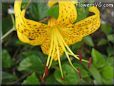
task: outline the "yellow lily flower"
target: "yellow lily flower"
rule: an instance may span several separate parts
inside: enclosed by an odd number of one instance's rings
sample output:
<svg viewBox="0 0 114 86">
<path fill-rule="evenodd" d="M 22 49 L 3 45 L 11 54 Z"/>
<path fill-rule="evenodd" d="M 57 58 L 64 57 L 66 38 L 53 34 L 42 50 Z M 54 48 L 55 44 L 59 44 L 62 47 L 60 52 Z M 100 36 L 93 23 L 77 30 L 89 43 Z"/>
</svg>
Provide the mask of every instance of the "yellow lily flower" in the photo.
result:
<svg viewBox="0 0 114 86">
<path fill-rule="evenodd" d="M 71 66 L 77 71 L 78 71 L 73 65 L 69 56 L 72 56 L 77 59 L 79 60 L 81 59 L 70 50 L 69 45 L 71 45 L 82 40 L 82 38 L 96 31 L 100 26 L 100 13 L 97 7 L 93 7 L 95 6 L 89 8 L 89 11 L 94 13 L 94 15 L 88 17 L 76 23 L 73 22 L 76 21 L 77 17 L 77 13 L 75 5 L 77 3 L 73 3 L 75 2 L 69 0 L 65 1 L 59 0 L 52 2 L 51 2 L 52 0 L 49 1 L 48 5 L 51 7 L 56 3 L 58 2 L 59 8 L 59 14 L 58 19 L 52 18 L 49 19 L 48 24 L 45 24 L 38 22 L 25 18 L 25 13 L 26 9 L 21 10 L 21 6 L 22 0 L 16 0 L 14 6 L 15 15 L 16 21 L 16 26 L 18 38 L 23 42 L 33 45 L 41 45 L 41 50 L 42 48 L 43 53 L 48 55 L 46 66 L 49 69 L 51 66 L 53 60 L 58 61 L 62 77 L 64 76 L 62 70 L 60 58 L 63 53 L 65 53 L 68 60 Z M 89 62 L 83 59 L 82 60 L 82 61 L 87 62 Z M 45 74 L 45 72 L 43 76 L 44 78 Z"/>
</svg>

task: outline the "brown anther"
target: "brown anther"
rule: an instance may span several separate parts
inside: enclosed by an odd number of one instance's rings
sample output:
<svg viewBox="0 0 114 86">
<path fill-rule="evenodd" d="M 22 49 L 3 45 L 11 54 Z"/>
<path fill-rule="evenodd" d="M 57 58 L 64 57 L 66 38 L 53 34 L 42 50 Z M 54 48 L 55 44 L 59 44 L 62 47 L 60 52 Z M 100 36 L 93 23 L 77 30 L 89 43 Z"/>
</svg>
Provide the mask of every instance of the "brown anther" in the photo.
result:
<svg viewBox="0 0 114 86">
<path fill-rule="evenodd" d="M 48 68 L 46 65 L 45 70 L 45 76 L 48 76 L 49 73 Z"/>
<path fill-rule="evenodd" d="M 82 78 L 81 75 L 81 73 L 80 68 L 77 68 L 80 79 Z"/>
<path fill-rule="evenodd" d="M 88 68 L 90 68 L 92 63 L 92 57 L 90 57 L 88 61 Z"/>
<path fill-rule="evenodd" d="M 64 77 L 60 78 L 63 80 L 64 80 Z"/>
<path fill-rule="evenodd" d="M 82 53 L 79 51 L 78 53 L 80 61 L 81 64 L 82 62 Z"/>
</svg>

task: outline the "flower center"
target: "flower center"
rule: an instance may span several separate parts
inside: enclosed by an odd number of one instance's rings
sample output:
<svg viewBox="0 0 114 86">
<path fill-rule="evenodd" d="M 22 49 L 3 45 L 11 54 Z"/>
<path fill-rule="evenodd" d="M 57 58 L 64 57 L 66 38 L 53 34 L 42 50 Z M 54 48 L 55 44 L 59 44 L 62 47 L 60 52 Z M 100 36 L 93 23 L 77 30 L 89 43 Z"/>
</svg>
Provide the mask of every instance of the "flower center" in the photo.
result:
<svg viewBox="0 0 114 86">
<path fill-rule="evenodd" d="M 61 56 L 60 53 L 60 47 L 61 47 L 65 54 L 69 62 L 73 69 L 77 71 L 78 73 L 78 71 L 73 65 L 71 61 L 70 56 L 72 56 L 79 60 L 80 60 L 80 58 L 72 52 L 68 45 L 66 44 L 63 37 L 60 32 L 60 28 L 59 27 L 53 28 L 52 27 L 51 34 L 51 41 L 49 53 L 46 65 L 47 68 L 48 66 L 48 70 L 50 68 L 53 60 L 54 59 L 56 58 L 54 57 L 56 53 L 57 57 L 57 58 L 59 65 L 61 73 L 62 78 L 63 77 L 63 73 L 61 65 L 60 56 Z M 82 60 L 82 61 L 87 62 L 89 62 L 83 59 Z M 45 72 L 44 75 L 45 77 Z"/>
</svg>

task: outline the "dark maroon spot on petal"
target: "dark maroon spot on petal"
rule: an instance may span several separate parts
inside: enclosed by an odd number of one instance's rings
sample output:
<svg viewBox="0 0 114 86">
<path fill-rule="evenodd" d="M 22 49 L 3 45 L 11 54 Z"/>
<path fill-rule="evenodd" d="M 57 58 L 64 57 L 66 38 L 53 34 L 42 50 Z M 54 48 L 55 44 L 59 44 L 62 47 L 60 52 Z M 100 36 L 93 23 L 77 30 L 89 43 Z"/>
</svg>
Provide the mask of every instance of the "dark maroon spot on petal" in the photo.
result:
<svg viewBox="0 0 114 86">
<path fill-rule="evenodd" d="M 27 38 L 30 40 L 35 40 L 32 38 Z"/>
<path fill-rule="evenodd" d="M 36 24 L 33 26 L 38 26 Z"/>
</svg>

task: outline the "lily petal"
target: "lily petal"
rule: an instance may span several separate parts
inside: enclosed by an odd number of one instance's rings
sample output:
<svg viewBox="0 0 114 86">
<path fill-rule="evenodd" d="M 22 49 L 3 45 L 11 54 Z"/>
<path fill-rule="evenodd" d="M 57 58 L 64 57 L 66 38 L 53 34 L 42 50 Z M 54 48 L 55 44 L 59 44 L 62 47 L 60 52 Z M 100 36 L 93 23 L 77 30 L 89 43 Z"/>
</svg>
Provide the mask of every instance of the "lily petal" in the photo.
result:
<svg viewBox="0 0 114 86">
<path fill-rule="evenodd" d="M 44 40 L 47 36 L 48 30 L 48 26 L 42 23 L 30 20 L 31 19 L 26 19 L 25 16 L 25 8 L 22 12 L 21 10 L 21 6 L 22 0 L 16 0 L 14 6 L 16 21 L 16 27 L 18 34 L 19 39 L 23 42 L 33 45 L 41 45 Z"/>
<path fill-rule="evenodd" d="M 100 13 L 98 9 L 99 8 L 92 6 L 94 7 L 90 7 L 89 10 L 89 11 L 94 13 L 95 14 L 87 18 L 85 18 L 85 19 L 80 21 L 73 25 L 69 25 L 67 28 L 63 28 L 61 32 L 63 32 L 62 35 L 63 35 L 65 40 L 68 45 L 73 44 L 77 42 L 82 40 L 83 37 L 88 35 L 96 31 L 100 26 Z"/>
<path fill-rule="evenodd" d="M 64 26 L 70 23 L 76 22 L 75 21 L 77 18 L 77 13 L 75 5 L 77 3 L 71 0 L 65 0 L 67 1 L 63 0 L 50 0 L 48 3 L 49 6 L 51 7 L 58 2 L 59 8 L 59 15 L 57 20 L 58 24 L 63 26 L 64 24 Z"/>
<path fill-rule="evenodd" d="M 20 16 L 21 12 L 21 6 L 22 0 L 15 0 L 14 7 L 14 12 L 16 17 Z"/>
<path fill-rule="evenodd" d="M 90 6 L 89 11 L 94 13 L 94 15 L 87 18 L 83 20 L 82 20 L 74 25 L 74 29 L 78 31 L 77 32 L 81 34 L 83 37 L 93 33 L 94 32 L 98 29 L 99 29 L 100 25 L 100 13 L 98 8 L 94 6 L 92 7 L 91 8 Z"/>
<path fill-rule="evenodd" d="M 77 13 L 75 5 L 72 1 L 68 0 L 70 1 L 60 1 L 59 4 L 59 16 L 57 20 L 60 25 L 65 25 L 71 23 L 72 23 L 76 20 L 77 16 Z"/>
</svg>

